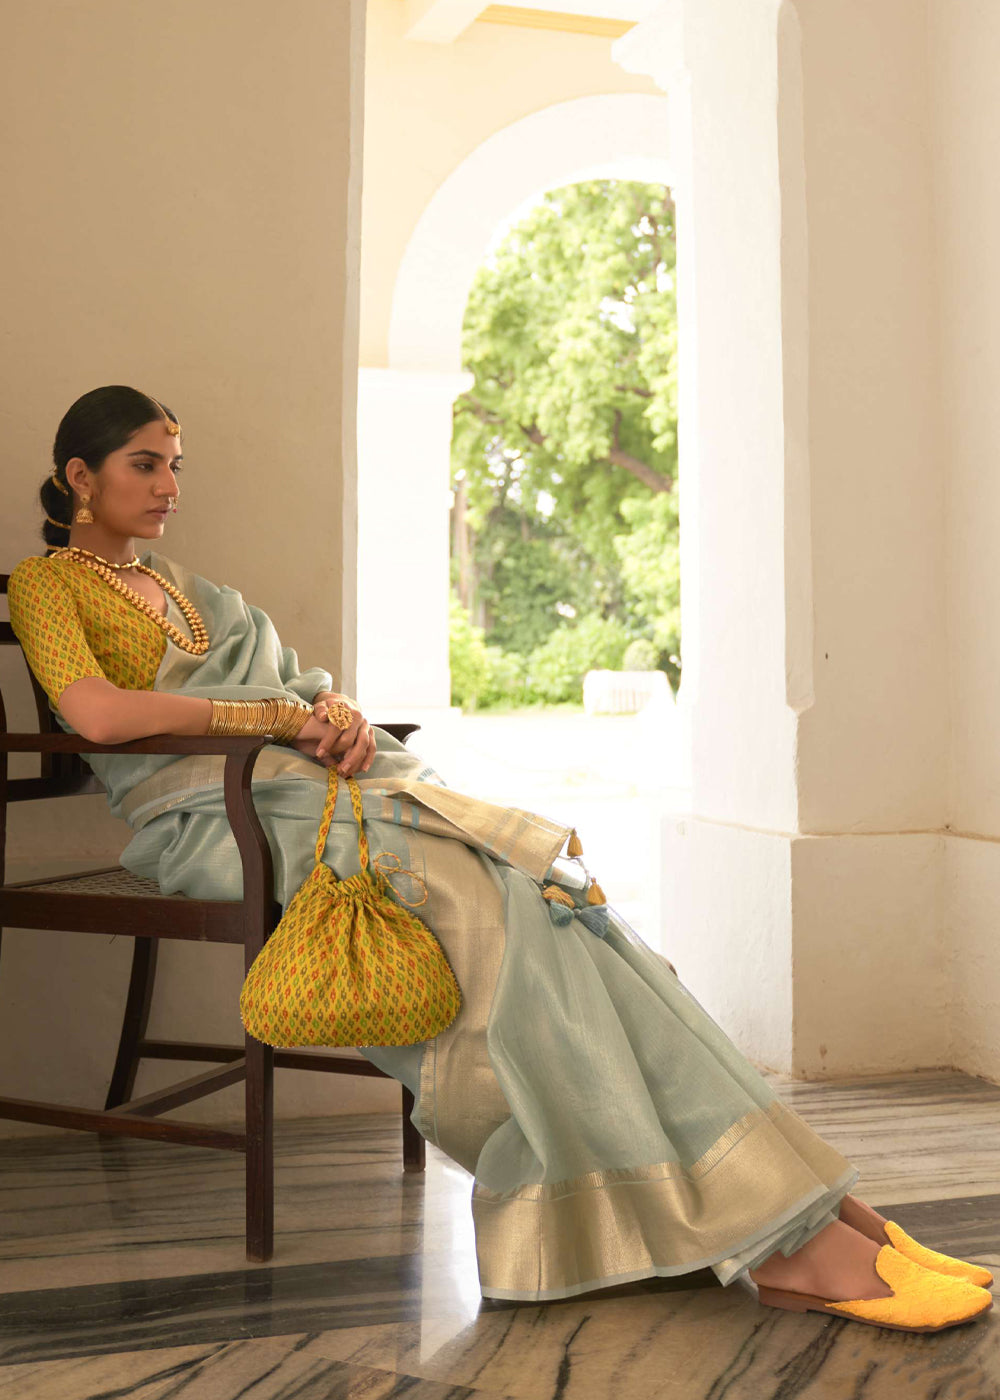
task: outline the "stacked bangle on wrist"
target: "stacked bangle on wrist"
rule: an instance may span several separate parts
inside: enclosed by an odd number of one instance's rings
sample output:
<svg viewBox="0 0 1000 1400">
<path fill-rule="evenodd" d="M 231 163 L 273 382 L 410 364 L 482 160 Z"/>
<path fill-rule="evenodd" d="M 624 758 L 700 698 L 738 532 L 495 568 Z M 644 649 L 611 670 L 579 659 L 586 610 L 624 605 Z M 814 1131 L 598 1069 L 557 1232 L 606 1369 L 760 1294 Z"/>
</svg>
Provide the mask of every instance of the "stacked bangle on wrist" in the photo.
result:
<svg viewBox="0 0 1000 1400">
<path fill-rule="evenodd" d="M 235 735 L 273 735 L 277 742 L 288 742 L 295 738 L 313 713 L 311 705 L 282 698 L 272 698 L 261 700 L 227 700 L 211 699 L 212 717 L 207 731 L 208 735 L 228 736 Z"/>
</svg>

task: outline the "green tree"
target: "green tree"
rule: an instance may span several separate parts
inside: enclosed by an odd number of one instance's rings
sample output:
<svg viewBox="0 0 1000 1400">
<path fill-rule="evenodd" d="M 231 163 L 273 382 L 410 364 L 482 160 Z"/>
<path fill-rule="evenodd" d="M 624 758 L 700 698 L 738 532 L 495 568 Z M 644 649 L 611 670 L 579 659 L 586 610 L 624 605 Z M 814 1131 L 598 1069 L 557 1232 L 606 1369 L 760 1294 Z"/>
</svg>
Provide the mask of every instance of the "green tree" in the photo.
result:
<svg viewBox="0 0 1000 1400">
<path fill-rule="evenodd" d="M 679 656 L 676 620 L 676 328 L 674 211 L 669 191 L 660 185 L 600 180 L 553 190 L 512 230 L 479 272 L 471 290 L 463 328 L 463 365 L 475 375 L 475 385 L 456 402 L 452 454 L 456 490 L 454 578 L 459 597 L 492 643 L 527 659 L 560 627 L 573 627 L 588 615 L 617 621 L 630 637 L 647 637 L 664 657 Z"/>
<path fill-rule="evenodd" d="M 676 492 L 623 501 L 621 509 L 629 530 L 616 536 L 613 543 L 620 562 L 626 594 L 626 613 L 633 635 L 648 639 L 658 654 L 656 669 L 666 670 L 676 691 L 680 676 L 680 578 L 677 503 Z"/>
<path fill-rule="evenodd" d="M 487 644 L 482 629 L 474 625 L 457 597 L 452 594 L 450 622 L 450 663 L 452 703 L 468 710 L 500 704 L 517 704 L 527 698 L 523 678 L 523 665 L 518 658 L 502 651 L 500 647 Z"/>
<path fill-rule="evenodd" d="M 554 630 L 546 641 L 532 652 L 527 664 L 529 694 L 548 703 L 581 701 L 584 676 L 589 670 L 600 669 L 621 670 L 628 640 L 624 625 L 616 619 L 608 619 L 592 614 L 571 625 L 561 626 Z"/>
</svg>

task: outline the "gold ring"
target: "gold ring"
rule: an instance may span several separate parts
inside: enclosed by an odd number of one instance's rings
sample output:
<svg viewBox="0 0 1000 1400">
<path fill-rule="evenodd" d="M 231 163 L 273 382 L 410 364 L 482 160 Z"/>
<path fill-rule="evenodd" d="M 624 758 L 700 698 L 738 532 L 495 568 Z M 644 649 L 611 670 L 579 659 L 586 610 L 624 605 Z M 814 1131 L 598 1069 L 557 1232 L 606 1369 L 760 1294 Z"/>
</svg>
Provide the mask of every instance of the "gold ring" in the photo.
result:
<svg viewBox="0 0 1000 1400">
<path fill-rule="evenodd" d="M 335 700 L 328 704 L 326 719 L 341 731 L 348 729 L 353 722 L 353 715 L 350 707 L 344 700 Z"/>
</svg>

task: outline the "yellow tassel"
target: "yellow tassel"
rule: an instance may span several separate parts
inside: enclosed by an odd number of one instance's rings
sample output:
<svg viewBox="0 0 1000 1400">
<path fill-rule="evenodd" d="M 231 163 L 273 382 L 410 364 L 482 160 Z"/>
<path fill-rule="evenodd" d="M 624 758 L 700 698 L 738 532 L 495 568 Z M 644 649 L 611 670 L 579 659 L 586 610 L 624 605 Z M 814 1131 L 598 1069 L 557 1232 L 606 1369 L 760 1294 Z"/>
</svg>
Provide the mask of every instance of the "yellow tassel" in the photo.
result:
<svg viewBox="0 0 1000 1400">
<path fill-rule="evenodd" d="M 397 853 L 390 851 L 384 851 L 379 853 L 371 863 L 372 867 L 387 883 L 401 903 L 410 909 L 419 908 L 428 901 L 429 893 L 426 883 L 415 871 L 402 867 Z M 423 898 L 416 902 L 409 901 L 392 883 L 388 877 L 393 874 L 401 874 L 409 877 L 423 889 Z M 395 866 L 385 864 L 392 859 L 396 862 Z"/>
<path fill-rule="evenodd" d="M 588 904 L 595 905 L 606 904 L 606 897 L 602 889 L 596 880 L 592 879 L 587 895 L 587 900 Z"/>
<path fill-rule="evenodd" d="M 570 908 L 576 908 L 572 897 L 560 888 L 554 885 L 549 885 L 542 890 L 543 896 L 546 900 L 558 903 Z"/>
<path fill-rule="evenodd" d="M 570 836 L 567 847 L 567 856 L 574 857 L 582 855 L 583 848 L 575 829 L 573 829 Z"/>
</svg>

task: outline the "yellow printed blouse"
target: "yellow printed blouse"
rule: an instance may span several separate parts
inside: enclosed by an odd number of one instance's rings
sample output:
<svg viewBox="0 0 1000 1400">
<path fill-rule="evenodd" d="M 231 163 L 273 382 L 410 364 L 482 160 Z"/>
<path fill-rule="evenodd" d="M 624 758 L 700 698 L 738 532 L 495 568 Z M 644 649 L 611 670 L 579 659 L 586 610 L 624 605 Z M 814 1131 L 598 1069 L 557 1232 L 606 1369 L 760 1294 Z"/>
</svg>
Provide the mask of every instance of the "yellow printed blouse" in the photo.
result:
<svg viewBox="0 0 1000 1400">
<path fill-rule="evenodd" d="M 89 677 L 104 678 L 121 689 L 151 690 L 168 641 L 162 629 L 91 570 L 69 559 L 32 556 L 20 561 L 9 578 L 8 591 L 10 622 L 32 670 L 55 708 L 63 691 L 74 681 Z"/>
</svg>

